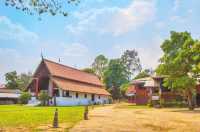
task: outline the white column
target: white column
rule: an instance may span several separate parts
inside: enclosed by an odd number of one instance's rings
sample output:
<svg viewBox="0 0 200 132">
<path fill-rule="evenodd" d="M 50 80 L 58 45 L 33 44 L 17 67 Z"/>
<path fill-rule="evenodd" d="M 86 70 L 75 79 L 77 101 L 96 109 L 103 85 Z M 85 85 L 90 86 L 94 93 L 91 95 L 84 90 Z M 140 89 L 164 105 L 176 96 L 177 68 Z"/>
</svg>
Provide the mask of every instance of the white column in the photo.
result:
<svg viewBox="0 0 200 132">
<path fill-rule="evenodd" d="M 50 78 L 49 81 L 48 94 L 50 96 L 52 96 L 53 88 L 53 83 Z"/>
<path fill-rule="evenodd" d="M 59 93 L 60 97 L 63 97 L 62 91 L 63 90 L 59 88 Z"/>
</svg>

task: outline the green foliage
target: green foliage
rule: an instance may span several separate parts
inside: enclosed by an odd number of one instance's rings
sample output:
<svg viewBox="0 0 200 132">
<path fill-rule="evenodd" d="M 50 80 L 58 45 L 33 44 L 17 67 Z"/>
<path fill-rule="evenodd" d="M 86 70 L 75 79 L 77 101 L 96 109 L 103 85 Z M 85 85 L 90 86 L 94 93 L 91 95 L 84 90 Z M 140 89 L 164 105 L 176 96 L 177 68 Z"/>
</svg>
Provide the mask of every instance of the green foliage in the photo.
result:
<svg viewBox="0 0 200 132">
<path fill-rule="evenodd" d="M 82 70 L 82 71 L 93 74 L 95 74 L 95 71 L 91 68 L 85 68 L 83 69 Z"/>
<path fill-rule="evenodd" d="M 120 97 L 120 86 L 125 83 L 127 83 L 129 78 L 127 74 L 126 73 L 124 66 L 120 61 L 120 59 L 112 59 L 114 60 L 110 60 L 108 67 L 105 71 L 104 74 L 103 80 L 106 85 L 107 89 L 108 88 L 112 95 L 113 99 L 119 99 Z"/>
<path fill-rule="evenodd" d="M 124 95 L 125 89 L 122 89 L 122 91 L 120 91 L 120 86 L 129 82 L 130 79 L 131 81 L 132 74 L 137 71 L 140 71 L 141 69 L 140 59 L 139 59 L 137 51 L 133 50 L 126 50 L 120 58 L 108 60 L 104 55 L 100 55 L 95 58 L 95 60 L 92 65 L 92 68 L 95 72 L 103 81 L 108 89 L 108 90 L 112 95 L 113 99 L 119 99 L 121 96 L 121 94 Z"/>
<path fill-rule="evenodd" d="M 94 70 L 95 74 L 102 78 L 103 76 L 103 74 L 105 70 L 107 67 L 108 63 L 108 59 L 103 55 L 100 55 L 96 57 L 92 65 L 92 69 Z"/>
<path fill-rule="evenodd" d="M 20 89 L 20 90 L 25 91 L 30 83 L 32 78 L 32 73 L 28 72 L 27 74 L 25 73 L 20 74 L 18 77 L 18 85 Z"/>
<path fill-rule="evenodd" d="M 42 90 L 42 92 L 41 90 L 38 97 L 41 102 L 42 107 L 43 106 L 48 105 L 48 101 L 50 98 L 47 91 Z"/>
<path fill-rule="evenodd" d="M 153 73 L 154 72 L 150 69 L 146 69 L 142 71 L 137 75 L 136 75 L 134 79 L 136 79 L 148 77 L 152 75 Z"/>
<path fill-rule="evenodd" d="M 24 73 L 23 73 L 19 75 L 18 76 L 16 71 L 12 71 L 14 72 L 10 72 L 5 74 L 6 82 L 6 87 L 12 89 L 19 89 L 23 91 L 25 91 L 31 80 L 32 74 L 29 72 L 28 74 Z"/>
<path fill-rule="evenodd" d="M 138 56 L 138 52 L 137 51 L 133 49 L 134 50 L 126 50 L 123 54 L 120 59 L 122 64 L 123 64 L 126 70 L 126 75 L 127 73 L 130 77 L 133 73 L 134 75 L 134 72 L 139 71 L 141 71 L 142 67 L 141 68 L 140 60 Z"/>
<path fill-rule="evenodd" d="M 21 104 L 27 104 L 28 102 L 31 98 L 31 94 L 28 92 L 23 92 L 20 96 L 20 98 L 19 99 Z"/>
<path fill-rule="evenodd" d="M 6 6 L 10 6 L 18 10 L 20 10 L 30 15 L 38 14 L 39 15 L 47 13 L 52 14 L 50 15 L 55 16 L 57 14 L 62 14 L 63 16 L 67 16 L 68 14 L 66 10 L 67 7 L 69 7 L 69 5 L 78 5 L 80 2 L 80 0 L 6 0 L 5 3 Z"/>
<path fill-rule="evenodd" d="M 125 83 L 120 86 L 120 91 L 122 96 L 125 97 L 127 96 L 125 95 L 127 90 L 128 90 L 129 86 L 130 86 L 130 82 L 126 83 Z"/>
<path fill-rule="evenodd" d="M 6 83 L 6 87 L 10 89 L 17 89 L 20 87 L 18 85 L 19 81 L 17 76 L 17 72 L 15 71 L 11 72 L 5 74 Z"/>
<path fill-rule="evenodd" d="M 161 46 L 162 50 L 163 50 L 164 54 L 160 60 L 161 63 L 156 70 L 157 73 L 163 75 L 167 75 L 167 77 L 164 81 L 164 85 L 169 88 L 179 90 L 183 92 L 184 92 L 187 97 L 189 105 L 189 106 L 192 110 L 192 100 L 196 84 L 197 78 L 197 76 L 199 76 L 200 71 L 198 66 L 200 61 L 200 51 L 199 49 L 200 45 L 199 41 L 195 40 L 191 37 L 190 33 L 186 32 L 176 32 L 172 31 L 169 39 L 165 40 Z"/>
</svg>

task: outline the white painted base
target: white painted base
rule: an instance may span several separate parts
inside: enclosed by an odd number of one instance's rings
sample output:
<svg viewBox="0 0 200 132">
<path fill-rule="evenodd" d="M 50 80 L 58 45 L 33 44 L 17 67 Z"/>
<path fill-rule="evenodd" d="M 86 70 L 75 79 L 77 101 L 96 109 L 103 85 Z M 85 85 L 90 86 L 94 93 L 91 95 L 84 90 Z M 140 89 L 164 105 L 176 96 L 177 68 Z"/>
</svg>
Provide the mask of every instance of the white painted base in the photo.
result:
<svg viewBox="0 0 200 132">
<path fill-rule="evenodd" d="M 103 96 L 103 97 L 100 98 L 102 99 L 95 98 L 94 102 L 93 100 L 92 102 L 91 99 L 84 98 L 80 98 L 66 97 L 56 97 L 56 105 L 59 106 L 72 106 L 83 105 L 98 104 L 108 104 L 109 102 L 108 98 L 107 96 Z M 27 105 L 30 106 L 36 106 L 40 104 L 40 101 L 38 100 L 34 97 L 32 97 L 31 100 L 30 99 Z M 51 102 L 53 103 L 49 105 L 54 105 L 54 99 L 51 99 L 53 100 L 49 102 Z"/>
<path fill-rule="evenodd" d="M 36 106 L 40 104 L 41 102 L 40 101 L 35 98 L 37 97 L 31 97 L 31 100 L 29 100 L 27 106 Z"/>
<path fill-rule="evenodd" d="M 62 89 L 59 89 L 60 95 L 59 97 L 56 97 L 56 105 L 59 106 L 72 106 L 81 105 L 98 104 L 105 104 L 109 103 L 109 96 L 101 95 L 94 95 L 94 101 L 92 101 L 92 94 L 88 93 L 87 94 L 85 93 L 79 93 L 70 91 L 69 94 L 70 97 L 63 97 L 62 94 Z M 29 101 L 29 104 L 35 106 L 33 105 L 38 105 L 38 103 L 40 103 L 35 97 L 31 97 L 33 98 Z M 54 98 L 52 98 L 51 102 L 50 100 L 50 105 L 54 105 Z M 78 96 L 75 95 L 78 94 Z M 87 95 L 87 97 L 84 96 Z"/>
<path fill-rule="evenodd" d="M 86 99 L 79 99 L 78 97 L 78 99 L 63 97 L 56 97 L 56 105 L 61 106 L 70 106 L 83 105 L 98 104 L 103 104 L 104 102 L 104 104 L 108 103 L 108 100 L 97 100 L 93 101 Z"/>
</svg>

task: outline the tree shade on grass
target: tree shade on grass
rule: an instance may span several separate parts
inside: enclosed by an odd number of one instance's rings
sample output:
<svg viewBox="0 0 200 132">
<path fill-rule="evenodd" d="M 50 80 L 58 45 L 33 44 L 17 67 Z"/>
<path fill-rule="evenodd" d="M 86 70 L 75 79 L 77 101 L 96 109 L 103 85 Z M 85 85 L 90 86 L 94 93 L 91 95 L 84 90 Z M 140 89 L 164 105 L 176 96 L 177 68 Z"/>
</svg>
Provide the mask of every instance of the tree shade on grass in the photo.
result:
<svg viewBox="0 0 200 132">
<path fill-rule="evenodd" d="M 54 113 L 56 108 L 58 108 L 59 116 L 59 120 L 58 118 L 59 123 L 65 123 L 71 127 L 76 123 L 81 120 L 83 119 L 83 115 L 84 109 L 82 106 L 66 107 L 33 107 L 23 106 L 13 105 L 9 106 L 7 105 L 3 105 L 1 106 L 0 107 L 0 128 L 6 129 L 9 128 L 20 128 L 18 127 L 25 128 L 31 130 L 35 130 L 37 127 L 42 125 L 47 124 L 47 125 L 52 124 L 53 120 Z"/>
</svg>

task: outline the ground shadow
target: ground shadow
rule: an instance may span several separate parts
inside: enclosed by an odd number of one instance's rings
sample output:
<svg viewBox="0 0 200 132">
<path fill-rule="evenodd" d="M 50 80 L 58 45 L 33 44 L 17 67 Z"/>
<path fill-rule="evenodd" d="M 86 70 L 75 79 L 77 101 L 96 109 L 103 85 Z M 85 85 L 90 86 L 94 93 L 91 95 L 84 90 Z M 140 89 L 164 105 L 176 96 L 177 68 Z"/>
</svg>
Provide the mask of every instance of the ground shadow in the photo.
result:
<svg viewBox="0 0 200 132">
<path fill-rule="evenodd" d="M 185 109 L 181 109 L 171 110 L 171 112 L 177 112 L 182 113 L 195 114 L 200 114 L 200 109 L 198 108 L 199 109 L 191 110 Z"/>
</svg>

